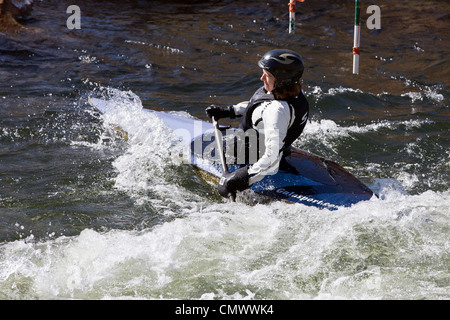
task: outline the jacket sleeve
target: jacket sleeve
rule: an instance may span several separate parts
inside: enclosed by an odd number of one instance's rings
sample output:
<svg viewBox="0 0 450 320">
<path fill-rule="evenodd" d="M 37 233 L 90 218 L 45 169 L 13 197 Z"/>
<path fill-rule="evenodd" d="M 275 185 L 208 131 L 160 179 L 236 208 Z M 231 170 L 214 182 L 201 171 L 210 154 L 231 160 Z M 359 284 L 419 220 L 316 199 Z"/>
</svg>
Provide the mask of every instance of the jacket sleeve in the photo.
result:
<svg viewBox="0 0 450 320">
<path fill-rule="evenodd" d="M 265 108 L 262 114 L 262 118 L 264 137 L 265 150 L 263 156 L 254 164 L 249 169 L 250 181 L 250 185 L 262 179 L 266 175 L 272 175 L 277 173 L 282 155 L 280 150 L 284 143 L 291 120 L 289 107 L 286 102 L 274 101 L 270 101 Z"/>
<path fill-rule="evenodd" d="M 246 110 L 247 104 L 248 106 L 249 101 L 245 101 L 234 105 L 232 105 L 232 107 L 236 116 L 243 116 Z"/>
</svg>

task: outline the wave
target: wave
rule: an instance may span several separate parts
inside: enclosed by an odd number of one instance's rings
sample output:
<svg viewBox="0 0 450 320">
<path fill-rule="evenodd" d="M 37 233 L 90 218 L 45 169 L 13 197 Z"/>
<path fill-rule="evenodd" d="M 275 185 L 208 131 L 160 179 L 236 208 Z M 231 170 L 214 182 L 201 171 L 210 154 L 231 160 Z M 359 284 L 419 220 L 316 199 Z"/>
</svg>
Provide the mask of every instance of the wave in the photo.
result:
<svg viewBox="0 0 450 320">
<path fill-rule="evenodd" d="M 63 237 L 37 242 L 32 237 L 0 245 L 0 290 L 2 298 L 17 299 L 37 298 L 44 299 L 296 299 L 362 298 L 367 299 L 449 299 L 444 280 L 449 259 L 445 237 L 448 220 L 446 210 L 450 201 L 450 192 L 427 192 L 416 196 L 402 195 L 395 192 L 386 192 L 385 200 L 375 199 L 333 212 L 297 205 L 290 205 L 278 202 L 267 205 L 252 206 L 224 203 L 208 204 L 183 216 L 141 231 L 127 230 L 114 230 L 103 232 L 85 229 L 77 236 Z"/>
<path fill-rule="evenodd" d="M 111 178 L 116 192 L 128 194 L 134 200 L 134 207 L 117 208 L 124 220 L 132 211 L 142 208 L 157 221 L 149 227 L 126 230 L 114 229 L 102 231 L 85 228 L 76 236 L 61 236 L 51 233 L 45 238 L 35 239 L 30 229 L 27 238 L 0 244 L 0 297 L 6 299 L 317 299 L 351 299 L 355 297 L 369 299 L 449 299 L 445 281 L 449 259 L 446 241 L 449 217 L 450 192 L 429 190 L 413 195 L 407 193 L 408 183 L 415 184 L 415 176 L 400 168 L 398 173 L 405 173 L 401 180 L 377 178 L 370 186 L 379 196 L 352 206 L 334 211 L 280 202 L 251 206 L 240 203 L 229 203 L 214 194 L 214 188 L 199 180 L 189 166 L 182 166 L 178 139 L 152 114 L 144 111 L 140 100 L 133 92 L 107 89 L 105 95 L 121 105 L 114 114 L 102 118 L 104 130 L 100 135 L 99 142 L 91 145 L 96 151 L 100 147 L 111 148 L 106 136 L 119 137 L 119 132 L 110 129 L 119 123 L 129 133 L 123 149 L 111 162 L 115 174 Z M 429 124 L 425 121 L 384 121 L 346 126 L 327 119 L 310 121 L 305 132 L 305 137 L 333 138 L 402 128 L 410 132 Z M 375 171 L 381 164 L 372 162 Z"/>
<path fill-rule="evenodd" d="M 306 139 L 310 136 L 323 138 L 328 137 L 337 138 L 347 136 L 353 133 L 364 134 L 362 133 L 375 132 L 384 129 L 394 130 L 401 128 L 406 131 L 415 129 L 428 124 L 432 124 L 433 121 L 425 119 L 426 120 L 415 119 L 391 121 L 393 120 L 385 120 L 373 121 L 372 123 L 365 125 L 361 125 L 343 126 L 330 119 L 315 120 L 309 121 L 305 128 L 304 134 L 307 135 Z"/>
</svg>

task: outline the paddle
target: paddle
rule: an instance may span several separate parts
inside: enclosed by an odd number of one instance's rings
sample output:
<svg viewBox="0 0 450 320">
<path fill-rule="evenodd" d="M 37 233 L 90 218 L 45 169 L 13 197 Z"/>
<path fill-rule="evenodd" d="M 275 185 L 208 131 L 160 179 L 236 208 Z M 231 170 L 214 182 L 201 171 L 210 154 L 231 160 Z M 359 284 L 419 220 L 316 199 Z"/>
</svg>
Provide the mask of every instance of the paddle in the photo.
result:
<svg viewBox="0 0 450 320">
<path fill-rule="evenodd" d="M 228 174 L 229 172 L 226 163 L 225 155 L 223 150 L 222 135 L 219 129 L 219 126 L 217 121 L 214 116 L 213 118 L 212 116 L 212 120 L 215 131 L 215 137 L 217 144 L 217 148 L 220 158 L 224 174 Z M 234 195 L 229 195 L 229 198 L 231 202 L 235 202 L 235 198 Z"/>
</svg>

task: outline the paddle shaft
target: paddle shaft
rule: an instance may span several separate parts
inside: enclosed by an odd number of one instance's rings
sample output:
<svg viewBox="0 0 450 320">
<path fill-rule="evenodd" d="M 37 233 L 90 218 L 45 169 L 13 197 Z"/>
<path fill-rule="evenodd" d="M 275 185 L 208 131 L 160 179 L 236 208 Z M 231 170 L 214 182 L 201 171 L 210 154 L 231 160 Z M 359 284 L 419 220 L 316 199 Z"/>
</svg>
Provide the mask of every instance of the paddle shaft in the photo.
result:
<svg viewBox="0 0 450 320">
<path fill-rule="evenodd" d="M 215 136 L 217 148 L 217 150 L 219 154 L 223 170 L 223 173 L 229 173 L 228 168 L 226 164 L 226 160 L 224 150 L 223 151 L 222 135 L 219 129 L 219 126 L 217 120 L 213 117 L 212 119 L 215 132 Z M 235 202 L 235 197 L 232 195 L 230 195 L 229 198 L 232 202 Z"/>
</svg>

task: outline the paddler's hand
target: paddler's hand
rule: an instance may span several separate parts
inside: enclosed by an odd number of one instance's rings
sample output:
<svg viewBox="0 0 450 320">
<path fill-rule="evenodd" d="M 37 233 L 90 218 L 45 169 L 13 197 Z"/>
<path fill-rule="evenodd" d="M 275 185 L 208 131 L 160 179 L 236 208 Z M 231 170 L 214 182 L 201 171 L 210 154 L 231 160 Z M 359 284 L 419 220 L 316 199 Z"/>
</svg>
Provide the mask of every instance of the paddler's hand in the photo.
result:
<svg viewBox="0 0 450 320">
<path fill-rule="evenodd" d="M 248 168 L 249 167 L 245 166 L 231 173 L 225 173 L 221 178 L 218 184 L 218 191 L 221 196 L 228 198 L 231 196 L 236 196 L 236 191 L 242 191 L 249 188 L 249 179 Z"/>
<path fill-rule="evenodd" d="M 212 119 L 213 118 L 217 120 L 221 118 L 224 118 L 228 117 L 233 119 L 236 117 L 234 111 L 233 107 L 232 105 L 225 107 L 219 107 L 214 105 L 210 105 L 212 106 L 207 107 L 205 111 L 208 117 Z"/>
</svg>

